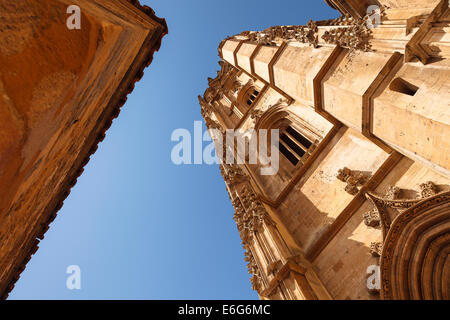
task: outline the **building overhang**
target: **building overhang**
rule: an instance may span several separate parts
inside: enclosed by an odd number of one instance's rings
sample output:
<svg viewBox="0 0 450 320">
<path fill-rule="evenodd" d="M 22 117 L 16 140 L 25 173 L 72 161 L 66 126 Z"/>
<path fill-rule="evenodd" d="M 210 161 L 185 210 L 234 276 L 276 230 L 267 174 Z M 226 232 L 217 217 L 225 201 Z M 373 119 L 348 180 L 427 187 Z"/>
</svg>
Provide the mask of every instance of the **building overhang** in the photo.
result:
<svg viewBox="0 0 450 320">
<path fill-rule="evenodd" d="M 160 48 L 162 38 L 167 34 L 167 26 L 164 19 L 157 18 L 152 9 L 134 0 L 72 0 L 20 1 L 0 0 L 0 217 L 0 297 L 4 299 L 12 289 L 51 223 L 92 155 L 132 90 L 135 84 L 143 75 L 143 71 L 152 61 L 154 52 Z M 80 29 L 68 29 L 67 20 L 72 14 L 68 7 L 72 5 L 79 6 L 81 14 Z"/>
</svg>

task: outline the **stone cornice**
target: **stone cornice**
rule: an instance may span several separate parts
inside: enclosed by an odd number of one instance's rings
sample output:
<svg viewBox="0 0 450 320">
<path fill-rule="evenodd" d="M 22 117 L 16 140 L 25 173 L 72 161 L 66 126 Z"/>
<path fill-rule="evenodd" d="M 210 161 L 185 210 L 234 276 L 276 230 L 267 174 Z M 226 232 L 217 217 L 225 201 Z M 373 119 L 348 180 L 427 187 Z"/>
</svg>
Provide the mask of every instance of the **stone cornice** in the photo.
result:
<svg viewBox="0 0 450 320">
<path fill-rule="evenodd" d="M 137 10 L 145 14 L 151 21 L 156 22 L 157 27 L 150 32 L 148 36 L 125 76 L 118 87 L 108 104 L 108 108 L 106 108 L 100 117 L 96 126 L 96 130 L 90 133 L 86 143 L 63 183 L 60 189 L 45 209 L 40 221 L 35 222 L 34 229 L 29 232 L 32 234 L 31 241 L 24 243 L 22 252 L 20 253 L 22 260 L 15 263 L 7 279 L 1 279 L 0 288 L 0 299 L 6 299 L 32 256 L 38 249 L 39 242 L 44 236 L 50 225 L 56 217 L 57 213 L 62 207 L 65 200 L 76 183 L 78 178 L 83 172 L 86 165 L 89 161 L 91 156 L 97 149 L 100 142 L 105 138 L 106 132 L 111 125 L 113 120 L 119 115 L 121 107 L 126 103 L 127 97 L 134 89 L 135 83 L 139 81 L 144 75 L 144 69 L 152 63 L 154 53 L 160 49 L 162 39 L 168 32 L 167 25 L 165 19 L 158 18 L 150 7 L 141 5 L 138 0 L 118 0 L 118 1 L 130 4 Z"/>
</svg>

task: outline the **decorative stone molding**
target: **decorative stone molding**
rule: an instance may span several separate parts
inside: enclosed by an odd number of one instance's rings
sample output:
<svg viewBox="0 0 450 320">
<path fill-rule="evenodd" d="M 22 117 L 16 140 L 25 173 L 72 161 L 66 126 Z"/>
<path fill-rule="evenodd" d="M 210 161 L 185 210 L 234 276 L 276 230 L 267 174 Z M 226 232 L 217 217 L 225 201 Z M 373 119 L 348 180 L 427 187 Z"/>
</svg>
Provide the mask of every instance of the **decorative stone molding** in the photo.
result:
<svg viewBox="0 0 450 320">
<path fill-rule="evenodd" d="M 290 101 L 284 98 L 280 98 L 275 104 L 271 105 L 268 107 L 264 107 L 260 109 L 254 109 L 250 114 L 250 118 L 254 121 L 255 127 L 256 129 L 256 125 L 263 116 L 270 110 L 272 111 L 276 109 L 285 108 L 289 107 L 290 103 Z"/>
<path fill-rule="evenodd" d="M 347 184 L 345 188 L 345 191 L 352 195 L 356 195 L 359 191 L 358 187 L 362 187 L 367 181 L 369 177 L 368 177 L 363 173 L 360 171 L 352 170 L 346 167 L 343 167 L 345 168 L 339 170 L 337 175 L 337 179 L 343 182 L 346 182 Z"/>
<path fill-rule="evenodd" d="M 429 181 L 420 185 L 420 189 L 422 190 L 420 197 L 415 199 L 399 199 L 399 195 L 403 192 L 400 188 L 394 186 L 390 186 L 385 196 L 381 196 L 371 192 L 367 192 L 366 196 L 374 206 L 370 214 L 374 217 L 378 214 L 383 235 L 383 239 L 385 238 L 392 222 L 392 218 L 386 209 L 394 210 L 400 213 L 428 198 L 439 193 L 437 186 L 433 182 Z M 368 212 L 364 216 L 365 218 L 367 214 L 368 221 L 370 220 Z M 375 224 L 375 222 L 367 222 L 371 224 Z"/>
<path fill-rule="evenodd" d="M 262 288 L 262 276 L 258 266 L 250 248 L 246 245 L 244 245 L 244 250 L 245 259 L 244 259 L 247 263 L 247 267 L 248 271 L 251 276 L 250 281 L 252 285 L 252 289 L 258 292 L 258 293 L 261 292 Z"/>
<path fill-rule="evenodd" d="M 201 107 L 201 114 L 205 121 L 205 123 L 208 129 L 217 129 L 223 132 L 224 130 L 220 124 L 217 120 L 212 119 L 213 113 L 213 111 L 211 105 L 204 99 L 200 96 L 198 96 L 198 100 Z"/>
<path fill-rule="evenodd" d="M 372 227 L 379 227 L 380 225 L 380 216 L 378 210 L 375 208 L 372 209 L 372 210 L 368 212 L 363 215 L 364 222 L 367 226 Z"/>
<path fill-rule="evenodd" d="M 231 84 L 228 86 L 230 92 L 238 88 L 240 84 L 238 83 L 237 76 L 237 71 L 232 65 L 227 62 L 221 60 L 219 61 L 220 69 L 217 73 L 216 79 L 208 78 L 208 82 L 209 86 L 202 97 L 199 97 L 199 101 L 201 99 L 208 104 L 215 103 L 213 102 L 220 100 L 224 96 L 226 89 L 226 83 Z"/>
<path fill-rule="evenodd" d="M 371 37 L 371 31 L 368 26 L 367 22 L 368 20 L 368 15 L 362 19 L 354 19 L 350 17 L 347 17 L 342 20 L 344 27 L 333 28 L 323 34 L 322 38 L 326 43 L 338 45 L 342 47 L 350 48 L 355 50 L 370 51 L 371 49 L 370 41 Z"/>
<path fill-rule="evenodd" d="M 198 100 L 201 107 L 201 113 L 203 118 L 205 119 L 211 117 L 213 111 L 210 104 L 202 97 L 200 96 L 198 96 Z"/>
<path fill-rule="evenodd" d="M 314 21 L 310 20 L 306 26 L 277 26 L 271 27 L 261 32 L 246 32 L 240 35 L 246 35 L 250 41 L 254 42 L 258 44 L 267 45 L 276 45 L 275 41 L 276 39 L 289 40 L 295 40 L 299 42 L 309 44 L 314 47 L 318 47 L 318 29 L 317 25 Z"/>
<path fill-rule="evenodd" d="M 429 181 L 420 185 L 420 197 L 413 199 L 399 199 L 402 190 L 397 187 L 390 187 L 384 197 L 369 192 L 365 195 L 373 205 L 373 209 L 364 215 L 364 221 L 367 226 L 374 227 L 381 225 L 382 235 L 382 242 L 372 242 L 370 246 L 370 253 L 376 257 L 380 257 L 380 261 L 382 280 L 381 297 L 387 299 L 422 299 L 426 297 L 436 299 L 442 299 L 446 293 L 440 290 L 440 286 L 431 282 L 441 283 L 443 274 L 440 270 L 445 268 L 441 262 L 437 262 L 444 253 L 449 251 L 450 237 L 450 192 L 446 191 L 441 192 L 433 182 Z M 410 257 L 417 255 L 413 251 L 417 250 L 421 248 L 428 256 L 427 261 L 436 267 L 425 266 L 422 261 L 416 261 Z M 405 267 L 395 267 L 393 260 L 394 255 L 399 263 L 406 263 Z M 420 288 L 437 288 L 434 292 L 428 291 L 419 292 L 415 289 Z M 422 270 L 423 276 L 418 277 L 416 270 Z M 420 254 L 421 259 L 425 259 L 424 254 Z M 412 265 L 407 265 L 408 261 L 412 261 Z M 427 284 L 419 286 L 419 282 Z M 412 242 L 421 244 L 413 245 Z"/>
<path fill-rule="evenodd" d="M 390 186 L 388 189 L 387 194 L 386 192 L 385 198 L 389 200 L 393 200 L 397 199 L 400 194 L 401 190 L 401 189 L 395 186 Z"/>
<path fill-rule="evenodd" d="M 351 26 L 357 23 L 357 20 L 350 15 L 346 14 L 347 15 L 342 15 L 342 16 L 335 19 L 328 20 L 327 19 L 325 24 L 329 26 Z"/>
<path fill-rule="evenodd" d="M 263 274 L 259 268 L 251 250 L 250 244 L 253 240 L 256 232 L 261 232 L 264 224 L 269 225 L 273 223 L 269 215 L 264 206 L 250 185 L 247 183 L 232 199 L 232 203 L 235 210 L 233 218 L 236 222 L 240 237 L 242 241 L 245 252 L 245 261 L 248 263 L 247 266 L 249 272 L 252 276 L 250 280 L 252 284 L 252 288 L 260 293 L 262 289 L 263 279 Z M 277 265 L 272 268 L 276 269 Z"/>
<path fill-rule="evenodd" d="M 380 226 L 380 220 L 381 220 L 379 211 L 375 206 L 374 208 L 368 212 L 364 214 L 363 213 L 363 218 L 366 225 L 370 227 L 374 227 L 375 228 Z M 401 189 L 395 186 L 390 186 L 384 198 L 388 200 L 396 200 L 401 192 Z"/>
<path fill-rule="evenodd" d="M 274 293 L 280 289 L 280 285 L 284 286 L 286 290 L 283 290 L 282 295 L 286 299 L 299 299 L 314 300 L 318 299 L 315 291 L 311 287 L 308 279 L 312 271 L 308 266 L 303 257 L 298 255 L 292 255 L 283 262 L 281 260 L 273 262 L 268 266 L 268 270 L 273 270 L 271 278 L 265 286 L 265 289 L 258 294 L 263 297 L 270 298 Z M 295 288 L 288 284 L 290 279 L 295 279 Z M 295 293 L 298 289 L 302 294 Z"/>
<path fill-rule="evenodd" d="M 265 112 L 260 109 L 255 109 L 251 112 L 250 117 L 254 122 L 254 124 L 255 122 L 256 124 L 263 115 L 264 113 Z"/>
<path fill-rule="evenodd" d="M 246 185 L 240 193 L 239 195 L 242 207 L 247 209 L 243 210 L 236 210 L 236 215 L 235 213 L 234 219 L 237 223 L 239 232 L 241 236 L 242 240 L 246 242 L 253 237 L 254 233 L 260 231 L 264 223 L 268 225 L 273 223 L 269 215 L 264 206 L 250 186 Z"/>
<path fill-rule="evenodd" d="M 272 46 L 277 44 L 277 41 L 295 41 L 311 45 L 316 49 L 319 45 L 319 27 L 330 27 L 323 34 L 321 38 L 326 44 L 333 44 L 354 50 L 371 51 L 371 46 L 370 41 L 372 37 L 372 32 L 369 26 L 369 13 L 361 19 L 346 15 L 333 20 L 315 21 L 310 20 L 306 26 L 275 26 L 267 29 L 261 32 L 254 32 L 246 31 L 240 34 L 241 37 L 247 37 L 248 40 L 258 44 Z M 383 18 L 384 16 L 385 8 L 381 6 L 381 12 Z"/>
<path fill-rule="evenodd" d="M 405 47 L 405 62 L 413 62 L 419 59 L 424 64 L 430 63 L 435 58 L 432 50 L 433 44 L 431 47 L 428 43 L 424 43 L 424 41 L 430 33 L 433 27 L 441 21 L 446 21 L 445 15 L 448 14 L 449 0 L 441 0 L 433 10 L 422 23 L 417 24 L 418 19 L 413 20 L 411 25 L 407 29 L 407 33 L 411 32 L 413 27 L 418 27 L 418 29 L 409 40 Z M 438 52 L 437 57 L 442 59 L 445 56 L 441 56 Z"/>
<path fill-rule="evenodd" d="M 224 163 L 219 166 L 221 173 L 225 181 L 228 186 L 231 186 L 244 181 L 249 179 L 248 178 L 247 176 L 244 172 L 238 165 L 234 164 L 228 164 Z"/>
<path fill-rule="evenodd" d="M 425 199 L 417 200 L 415 204 L 400 214 L 393 222 L 385 239 L 380 260 L 381 280 L 381 298 L 386 299 L 421 300 L 450 299 L 450 292 L 448 284 L 450 276 L 450 261 L 447 256 L 450 251 L 450 191 L 440 193 Z"/>
</svg>

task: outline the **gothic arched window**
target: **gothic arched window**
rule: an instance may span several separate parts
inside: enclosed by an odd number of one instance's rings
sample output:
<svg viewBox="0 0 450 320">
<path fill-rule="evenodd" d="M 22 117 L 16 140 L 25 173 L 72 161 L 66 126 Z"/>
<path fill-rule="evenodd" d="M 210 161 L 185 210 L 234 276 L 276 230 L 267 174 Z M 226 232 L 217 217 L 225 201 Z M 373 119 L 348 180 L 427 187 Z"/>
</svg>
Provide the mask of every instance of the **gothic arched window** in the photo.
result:
<svg viewBox="0 0 450 320">
<path fill-rule="evenodd" d="M 310 161 L 322 140 L 324 132 L 320 127 L 316 128 L 312 121 L 304 120 L 309 118 L 299 116 L 288 103 L 287 101 L 281 100 L 274 105 L 267 108 L 256 109 L 252 114 L 255 132 L 259 135 L 259 139 L 267 139 L 267 158 L 259 154 L 262 160 L 256 164 L 247 163 L 247 167 L 254 180 L 264 194 L 268 199 L 275 200 L 289 185 L 293 178 L 303 173 L 302 168 L 308 170 L 303 166 L 310 164 Z M 261 174 L 261 168 L 275 167 L 278 169 L 274 175 L 265 175 Z M 278 131 L 278 143 L 273 141 L 272 132 L 276 128 Z M 267 130 L 267 135 L 260 135 L 260 130 Z M 278 158 L 278 165 L 273 165 L 271 161 Z M 279 157 L 272 157 L 272 152 L 277 152 Z M 257 140 L 260 146 L 261 141 Z"/>
<path fill-rule="evenodd" d="M 293 173 L 296 167 L 301 166 L 310 156 L 322 139 L 322 137 L 315 128 L 305 121 L 288 111 L 285 105 L 281 104 L 270 108 L 259 118 L 255 124 L 255 129 L 266 129 L 270 130 L 275 129 L 279 130 L 278 148 L 280 153 L 280 165 L 288 172 Z"/>
<path fill-rule="evenodd" d="M 250 108 L 254 102 L 259 94 L 259 91 L 254 88 L 250 88 L 249 92 L 248 93 L 248 98 L 246 103 Z"/>
</svg>

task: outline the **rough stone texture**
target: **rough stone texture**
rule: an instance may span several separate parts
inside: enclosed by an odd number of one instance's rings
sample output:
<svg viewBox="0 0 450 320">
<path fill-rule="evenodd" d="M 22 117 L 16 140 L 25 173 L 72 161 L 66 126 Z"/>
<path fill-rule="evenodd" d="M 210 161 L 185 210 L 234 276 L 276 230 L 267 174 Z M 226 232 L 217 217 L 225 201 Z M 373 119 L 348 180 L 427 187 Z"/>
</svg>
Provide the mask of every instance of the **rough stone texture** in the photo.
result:
<svg viewBox="0 0 450 320">
<path fill-rule="evenodd" d="M 263 299 L 450 299 L 450 278 L 448 253 L 450 249 L 450 170 L 449 72 L 448 27 L 450 12 L 447 0 L 414 1 L 326 0 L 329 4 L 348 17 L 335 20 L 311 22 L 306 26 L 273 27 L 260 32 L 245 32 L 222 41 L 219 48 L 223 69 L 199 100 L 207 125 L 222 129 L 285 129 L 289 124 L 312 142 L 314 147 L 306 151 L 295 166 L 280 152 L 280 169 L 275 176 L 260 176 L 262 164 L 220 165 L 227 189 L 236 211 L 235 218 L 240 231 L 254 288 Z M 253 87 L 260 92 L 256 101 L 246 110 L 223 83 L 231 77 L 246 79 L 253 78 Z M 385 4 L 380 26 L 367 32 L 363 21 L 368 5 Z M 368 289 L 368 266 L 380 266 L 380 287 Z M 265 217 L 259 228 L 247 227 L 256 206 Z M 239 120 L 234 122 L 236 108 L 244 111 Z M 331 42 L 332 34 L 340 34 Z"/>
<path fill-rule="evenodd" d="M 0 296 L 5 298 L 33 253 L 37 250 L 38 244 L 78 177 L 115 117 L 147 65 L 151 62 L 154 51 L 159 48 L 161 39 L 167 31 L 165 22 L 155 16 L 150 8 L 141 6 L 137 1 L 114 0 L 74 1 L 51 0 L 45 1 L 29 0 L 7 1 L 0 0 L 0 195 Z M 77 4 L 81 9 L 81 30 L 69 30 L 66 26 L 67 6 Z"/>
</svg>

